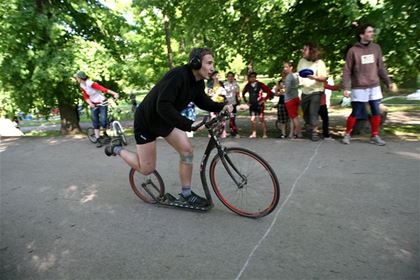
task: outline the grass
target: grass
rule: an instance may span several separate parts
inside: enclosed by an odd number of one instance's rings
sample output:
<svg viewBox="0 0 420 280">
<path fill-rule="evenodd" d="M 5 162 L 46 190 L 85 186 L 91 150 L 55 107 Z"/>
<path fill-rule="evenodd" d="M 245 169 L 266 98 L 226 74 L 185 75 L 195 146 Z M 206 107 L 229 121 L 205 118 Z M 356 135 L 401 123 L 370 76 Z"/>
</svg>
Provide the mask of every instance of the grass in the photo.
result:
<svg viewBox="0 0 420 280">
<path fill-rule="evenodd" d="M 420 100 L 408 100 L 404 97 L 395 97 L 397 98 L 388 99 L 383 101 L 382 103 L 384 104 L 401 105 L 416 105 L 420 106 Z"/>
</svg>

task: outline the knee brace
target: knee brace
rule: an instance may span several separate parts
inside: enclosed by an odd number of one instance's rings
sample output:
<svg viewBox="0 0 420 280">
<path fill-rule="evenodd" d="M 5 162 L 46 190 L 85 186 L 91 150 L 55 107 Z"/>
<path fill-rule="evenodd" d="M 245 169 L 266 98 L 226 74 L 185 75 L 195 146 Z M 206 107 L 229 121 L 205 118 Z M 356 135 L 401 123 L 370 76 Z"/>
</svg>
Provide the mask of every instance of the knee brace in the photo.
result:
<svg viewBox="0 0 420 280">
<path fill-rule="evenodd" d="M 187 165 L 192 165 L 193 163 L 193 154 L 191 153 L 192 154 L 184 155 L 180 154 L 180 162 Z"/>
<path fill-rule="evenodd" d="M 375 116 L 379 115 L 381 114 L 380 109 L 380 100 L 372 100 L 370 101 L 369 102 L 369 103 L 372 115 Z"/>
</svg>

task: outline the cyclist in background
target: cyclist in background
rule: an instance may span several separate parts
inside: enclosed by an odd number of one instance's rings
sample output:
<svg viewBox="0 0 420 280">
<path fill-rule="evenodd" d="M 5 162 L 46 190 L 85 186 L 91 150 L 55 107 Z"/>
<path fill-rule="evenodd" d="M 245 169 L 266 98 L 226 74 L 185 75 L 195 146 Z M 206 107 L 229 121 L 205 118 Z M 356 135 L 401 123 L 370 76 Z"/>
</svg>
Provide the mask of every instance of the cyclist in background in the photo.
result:
<svg viewBox="0 0 420 280">
<path fill-rule="evenodd" d="M 82 71 L 76 72 L 75 78 L 81 87 L 84 99 L 91 109 L 92 126 L 93 124 L 96 140 L 96 148 L 102 147 L 102 144 L 100 140 L 100 128 L 102 127 L 105 133 L 107 126 L 107 115 L 108 111 L 107 100 L 103 94 L 103 93 L 107 93 L 112 94 L 115 99 L 119 97 L 118 93 L 108 89 L 93 81 L 88 79 L 88 76 Z"/>
</svg>

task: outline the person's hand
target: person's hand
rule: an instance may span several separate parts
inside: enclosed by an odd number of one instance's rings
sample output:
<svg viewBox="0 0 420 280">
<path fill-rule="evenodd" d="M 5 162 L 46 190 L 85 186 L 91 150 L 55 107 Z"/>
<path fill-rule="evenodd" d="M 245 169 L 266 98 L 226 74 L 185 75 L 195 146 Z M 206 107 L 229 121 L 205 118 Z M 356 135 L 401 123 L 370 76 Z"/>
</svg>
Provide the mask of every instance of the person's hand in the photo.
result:
<svg viewBox="0 0 420 280">
<path fill-rule="evenodd" d="M 395 93 L 396 91 L 396 87 L 394 83 L 390 83 L 388 87 L 388 89 L 390 92 Z"/>
<path fill-rule="evenodd" d="M 95 108 L 96 107 L 95 104 L 91 103 L 89 103 L 89 107 L 91 108 Z"/>
<path fill-rule="evenodd" d="M 118 99 L 119 98 L 119 94 L 115 92 L 113 96 L 114 96 L 115 99 Z"/>
<path fill-rule="evenodd" d="M 233 110 L 233 105 L 229 104 L 228 104 L 224 106 L 222 110 L 222 111 L 231 113 Z"/>
<path fill-rule="evenodd" d="M 203 129 L 204 129 L 205 126 L 204 125 L 196 129 L 196 125 L 197 126 L 201 124 L 203 120 L 196 120 L 196 122 L 195 120 L 191 126 L 191 130 L 194 131 L 199 131 Z"/>
<path fill-rule="evenodd" d="M 348 90 L 344 90 L 343 92 L 343 96 L 348 98 L 349 97 L 350 97 L 351 92 Z"/>
</svg>

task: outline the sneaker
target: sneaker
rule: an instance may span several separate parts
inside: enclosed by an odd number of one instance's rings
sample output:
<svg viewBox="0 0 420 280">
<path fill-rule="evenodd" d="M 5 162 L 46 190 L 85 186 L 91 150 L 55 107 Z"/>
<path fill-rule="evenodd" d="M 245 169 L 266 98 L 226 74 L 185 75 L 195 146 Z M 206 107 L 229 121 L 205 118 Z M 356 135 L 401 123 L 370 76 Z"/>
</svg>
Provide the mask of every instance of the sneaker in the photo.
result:
<svg viewBox="0 0 420 280">
<path fill-rule="evenodd" d="M 207 199 L 203 198 L 199 196 L 193 192 L 190 193 L 192 194 L 186 197 L 184 197 L 181 192 L 181 194 L 179 194 L 179 198 L 175 201 L 179 204 L 182 204 L 195 207 L 207 207 L 210 205 Z"/>
<path fill-rule="evenodd" d="M 117 145 L 118 146 L 122 147 L 122 143 L 120 138 L 116 138 L 111 141 L 111 145 L 107 145 L 104 150 L 106 155 L 109 156 L 115 156 L 118 155 L 114 153 L 114 149 Z"/>
<path fill-rule="evenodd" d="M 263 135 L 262 138 L 265 139 L 269 137 L 267 135 Z"/>
<path fill-rule="evenodd" d="M 326 141 L 335 141 L 335 139 L 331 137 L 327 136 L 329 137 L 324 137 L 323 140 Z"/>
<path fill-rule="evenodd" d="M 351 136 L 349 134 L 345 134 L 341 142 L 344 144 L 348 144 L 346 145 L 350 144 Z"/>
<path fill-rule="evenodd" d="M 371 143 L 379 146 L 383 146 L 386 145 L 386 142 L 383 140 L 377 135 L 372 137 L 371 138 L 370 144 Z"/>
<path fill-rule="evenodd" d="M 315 142 L 320 140 L 320 139 L 319 135 L 315 132 L 311 132 L 313 133 L 310 135 L 310 140 L 314 141 Z"/>
<path fill-rule="evenodd" d="M 101 140 L 102 139 L 97 139 L 96 142 L 96 147 L 99 148 L 103 146 Z"/>
</svg>

